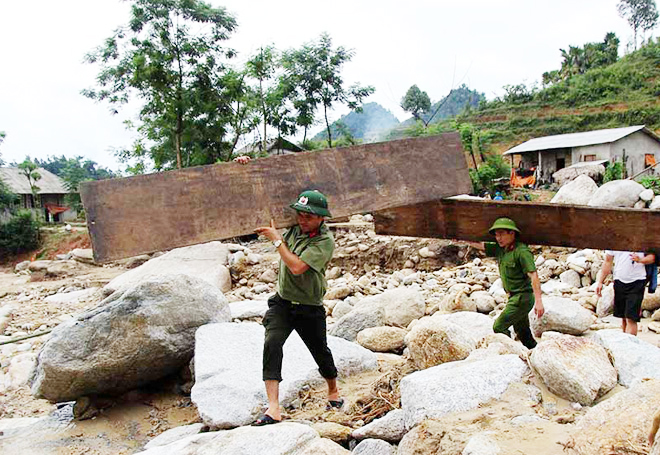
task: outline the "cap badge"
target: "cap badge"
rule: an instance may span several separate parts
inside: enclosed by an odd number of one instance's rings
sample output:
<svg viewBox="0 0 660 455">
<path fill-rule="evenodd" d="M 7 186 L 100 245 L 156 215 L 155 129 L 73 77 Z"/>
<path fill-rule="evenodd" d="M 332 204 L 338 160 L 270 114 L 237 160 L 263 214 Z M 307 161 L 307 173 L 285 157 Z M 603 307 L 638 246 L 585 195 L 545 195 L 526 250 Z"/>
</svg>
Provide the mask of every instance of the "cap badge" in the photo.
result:
<svg viewBox="0 0 660 455">
<path fill-rule="evenodd" d="M 308 198 L 304 196 L 301 196 L 298 201 L 298 204 L 305 206 L 308 204 Z"/>
</svg>

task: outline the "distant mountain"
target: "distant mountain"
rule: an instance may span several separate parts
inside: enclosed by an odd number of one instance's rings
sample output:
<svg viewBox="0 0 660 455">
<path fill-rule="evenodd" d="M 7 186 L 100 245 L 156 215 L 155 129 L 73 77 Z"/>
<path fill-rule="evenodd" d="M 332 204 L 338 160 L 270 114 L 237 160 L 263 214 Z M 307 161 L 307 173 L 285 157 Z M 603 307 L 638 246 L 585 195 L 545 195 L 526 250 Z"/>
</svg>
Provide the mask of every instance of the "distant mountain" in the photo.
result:
<svg viewBox="0 0 660 455">
<path fill-rule="evenodd" d="M 392 128 L 399 125 L 399 120 L 389 111 L 377 103 L 371 102 L 363 105 L 363 109 L 361 113 L 353 112 L 343 116 L 337 121 L 331 124 L 331 132 L 333 140 L 338 139 L 341 135 L 337 126 L 337 122 L 343 123 L 354 137 L 365 142 L 372 142 L 376 140 Z M 313 140 L 327 140 L 327 133 L 325 128 L 313 137 Z"/>
<path fill-rule="evenodd" d="M 482 100 L 486 100 L 485 95 L 475 90 L 471 90 L 464 84 L 458 88 L 451 91 L 448 96 L 437 102 L 432 105 L 430 112 L 422 116 L 427 123 L 429 119 L 432 115 L 433 117 L 429 123 L 437 123 L 443 120 L 454 117 L 463 112 L 468 105 L 473 108 L 477 108 Z M 406 120 L 401 124 L 406 125 L 414 124 L 415 120 L 412 118 Z"/>
</svg>

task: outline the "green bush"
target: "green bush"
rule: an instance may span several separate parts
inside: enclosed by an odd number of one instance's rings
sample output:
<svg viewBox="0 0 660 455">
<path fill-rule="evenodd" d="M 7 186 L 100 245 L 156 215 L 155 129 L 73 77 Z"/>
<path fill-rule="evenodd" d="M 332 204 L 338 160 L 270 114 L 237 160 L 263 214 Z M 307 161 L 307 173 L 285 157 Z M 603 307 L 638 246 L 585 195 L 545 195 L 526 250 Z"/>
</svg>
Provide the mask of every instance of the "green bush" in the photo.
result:
<svg viewBox="0 0 660 455">
<path fill-rule="evenodd" d="M 504 177 L 509 177 L 511 170 L 504 160 L 501 155 L 491 155 L 486 158 L 486 162 L 482 163 L 477 169 L 470 169 L 469 173 L 472 181 L 473 189 L 476 195 L 486 191 L 493 192 L 494 188 L 494 180 Z"/>
<path fill-rule="evenodd" d="M 645 176 L 639 181 L 643 186 L 648 189 L 652 189 L 656 195 L 660 195 L 660 176 Z"/>
<path fill-rule="evenodd" d="M 16 254 L 36 249 L 39 245 L 39 222 L 33 216 L 31 211 L 26 210 L 16 212 L 6 223 L 0 225 L 0 252 L 3 254 Z"/>
<path fill-rule="evenodd" d="M 619 180 L 623 178 L 623 163 L 618 160 L 612 163 L 611 163 L 606 167 L 605 172 L 603 178 L 603 183 L 607 183 L 607 182 L 615 180 Z"/>
</svg>

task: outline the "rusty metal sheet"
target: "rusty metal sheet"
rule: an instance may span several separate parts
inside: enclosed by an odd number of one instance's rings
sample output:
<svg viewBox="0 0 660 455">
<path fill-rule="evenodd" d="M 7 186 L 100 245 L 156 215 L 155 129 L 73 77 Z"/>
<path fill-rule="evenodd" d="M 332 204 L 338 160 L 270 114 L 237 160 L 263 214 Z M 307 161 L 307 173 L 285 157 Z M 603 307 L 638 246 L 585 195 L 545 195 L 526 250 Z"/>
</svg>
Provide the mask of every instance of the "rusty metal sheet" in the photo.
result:
<svg viewBox="0 0 660 455">
<path fill-rule="evenodd" d="M 256 227 L 268 224 L 272 217 L 278 227 L 291 226 L 295 220 L 294 212 L 287 207 L 300 192 L 309 189 L 318 189 L 327 195 L 333 216 L 338 217 L 384 209 L 469 192 L 471 188 L 467 165 L 458 133 L 449 133 L 438 136 L 394 141 L 257 159 L 246 165 L 226 163 L 126 178 L 87 182 L 80 187 L 96 262 L 105 262 L 131 256 L 248 234 Z"/>
<path fill-rule="evenodd" d="M 374 213 L 376 232 L 380 234 L 479 241 L 494 240 L 487 230 L 498 217 L 508 217 L 514 220 L 522 231 L 521 240 L 527 244 L 633 251 L 644 251 L 650 249 L 660 249 L 660 211 L 640 209 L 608 208 L 541 203 L 475 200 L 451 198 L 403 206 Z"/>
</svg>

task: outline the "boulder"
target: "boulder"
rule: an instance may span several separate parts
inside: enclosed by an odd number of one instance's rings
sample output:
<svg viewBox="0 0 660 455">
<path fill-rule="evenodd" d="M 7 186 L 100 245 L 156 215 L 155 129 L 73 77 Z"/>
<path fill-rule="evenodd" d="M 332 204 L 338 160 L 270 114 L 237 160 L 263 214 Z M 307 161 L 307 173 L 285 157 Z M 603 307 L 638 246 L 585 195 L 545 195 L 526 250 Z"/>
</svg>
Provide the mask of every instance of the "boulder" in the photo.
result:
<svg viewBox="0 0 660 455">
<path fill-rule="evenodd" d="M 9 389 L 17 389 L 27 384 L 34 366 L 36 363 L 36 357 L 34 353 L 29 352 L 25 353 L 19 354 L 12 358 L 8 368 L 9 384 Z"/>
<path fill-rule="evenodd" d="M 463 312 L 461 311 L 473 312 L 477 311 L 477 307 L 475 301 L 468 296 L 464 291 L 460 291 L 456 292 L 450 292 L 445 296 L 439 306 L 439 310 L 445 312 Z"/>
<path fill-rule="evenodd" d="M 231 319 L 245 319 L 259 317 L 263 317 L 268 309 L 268 305 L 267 300 L 245 300 L 228 303 L 231 315 Z"/>
<path fill-rule="evenodd" d="M 485 291 L 476 291 L 471 294 L 470 297 L 475 303 L 477 311 L 480 313 L 489 314 L 496 307 L 496 303 L 494 298 L 489 292 Z"/>
<path fill-rule="evenodd" d="M 251 423 L 264 411 L 267 403 L 262 377 L 262 357 L 264 337 L 264 327 L 255 323 L 207 324 L 197 330 L 195 348 L 195 384 L 192 389 L 191 398 L 204 422 L 212 428 L 228 428 Z M 297 333 L 293 332 L 285 344 L 282 371 L 283 380 L 280 384 L 280 402 L 285 407 L 292 403 L 304 385 L 317 386 L 325 383 L 311 355 Z M 328 342 L 340 377 L 344 378 L 365 371 L 378 368 L 377 355 L 358 345 L 330 335 Z"/>
<path fill-rule="evenodd" d="M 47 260 L 36 260 L 31 262 L 28 266 L 28 270 L 32 272 L 46 271 L 55 261 Z"/>
<path fill-rule="evenodd" d="M 349 313 L 354 309 L 353 305 L 352 305 L 345 300 L 341 300 L 336 303 L 332 310 L 332 316 L 336 319 L 340 319 L 345 315 Z"/>
<path fill-rule="evenodd" d="M 601 296 L 598 300 L 596 311 L 597 316 L 601 318 L 605 317 L 613 313 L 614 307 L 614 296 L 613 283 L 603 287 L 601 294 Z"/>
<path fill-rule="evenodd" d="M 79 272 L 80 267 L 87 267 L 82 265 L 78 262 L 73 260 L 68 260 L 66 261 L 53 261 L 51 265 L 50 264 L 46 270 L 46 275 L 50 277 L 66 277 L 71 276 Z"/>
<path fill-rule="evenodd" d="M 182 274 L 201 279 L 213 285 L 223 292 L 231 291 L 231 277 L 226 266 L 228 259 L 229 251 L 228 247 L 220 242 L 216 241 L 177 249 L 152 259 L 142 265 L 116 277 L 105 286 L 103 291 L 105 295 L 109 295 L 122 287 L 131 286 L 138 283 L 147 278 L 167 274 Z"/>
<path fill-rule="evenodd" d="M 326 279 L 331 280 L 341 277 L 342 273 L 342 271 L 340 267 L 336 266 L 329 269 L 325 272 Z"/>
<path fill-rule="evenodd" d="M 625 207 L 632 208 L 639 199 L 639 195 L 645 188 L 640 184 L 632 180 L 615 180 L 603 184 L 592 196 L 588 203 L 589 206 L 604 207 Z"/>
<path fill-rule="evenodd" d="M 656 195 L 653 200 L 650 204 L 648 208 L 654 210 L 660 210 L 660 195 Z"/>
<path fill-rule="evenodd" d="M 649 380 L 620 392 L 589 409 L 576 425 L 569 444 L 575 454 L 644 453 L 633 449 L 647 446 L 647 437 L 654 415 L 658 410 L 657 403 L 660 403 L 660 380 Z M 613 452 L 614 447 L 621 448 Z"/>
<path fill-rule="evenodd" d="M 380 294 L 362 299 L 355 304 L 355 310 L 368 311 L 380 308 L 384 309 L 386 325 L 391 325 L 401 327 L 405 327 L 409 325 L 412 320 L 420 318 L 424 316 L 426 308 L 424 298 L 419 288 L 415 285 L 410 287 L 403 287 L 386 291 Z"/>
<path fill-rule="evenodd" d="M 358 440 L 369 438 L 374 438 L 379 439 L 393 443 L 398 443 L 407 432 L 405 425 L 405 412 L 401 409 L 396 409 L 389 412 L 382 417 L 374 420 L 365 426 L 353 430 L 352 437 Z"/>
<path fill-rule="evenodd" d="M 432 316 L 432 318 L 449 322 L 458 325 L 471 335 L 476 343 L 483 338 L 494 333 L 493 328 L 493 319 L 486 315 L 474 312 L 457 312 L 459 313 L 443 314 L 437 313 Z"/>
<path fill-rule="evenodd" d="M 92 394 L 115 394 L 130 390 L 178 371 L 192 357 L 194 346 L 194 333 L 198 327 L 208 323 L 229 320 L 230 312 L 224 295 L 215 287 L 200 279 L 184 275 L 166 275 L 146 279 L 108 297 L 99 306 L 56 327 L 40 352 L 32 380 L 32 392 L 36 397 L 55 402 L 74 400 L 79 397 Z"/>
<path fill-rule="evenodd" d="M 170 444 L 151 448 L 145 451 L 138 452 L 139 455 L 178 455 L 189 454 L 244 455 L 248 454 L 271 455 L 304 455 L 311 454 L 310 449 L 318 448 L 317 444 L 321 439 L 316 431 L 309 426 L 298 423 L 283 422 L 278 424 L 259 427 L 247 426 L 230 430 L 209 432 L 186 437 Z M 319 455 L 329 454 L 330 452 L 319 450 L 315 452 Z M 345 453 L 351 453 L 343 449 Z"/>
<path fill-rule="evenodd" d="M 596 318 L 592 312 L 586 309 L 574 300 L 556 296 L 547 296 L 542 299 L 545 310 L 544 315 L 540 318 L 536 318 L 533 312 L 530 312 L 530 322 L 532 330 L 535 336 L 538 337 L 544 332 L 549 331 L 554 331 L 567 334 L 580 335 L 587 331 L 594 322 Z"/>
<path fill-rule="evenodd" d="M 354 455 L 397 455 L 397 448 L 382 440 L 376 439 L 366 439 L 357 444 L 352 453 Z"/>
<path fill-rule="evenodd" d="M 89 264 L 93 264 L 95 263 L 93 254 L 93 250 L 90 248 L 85 249 L 81 248 L 77 248 L 72 250 L 70 254 L 72 259 L 81 262 Z"/>
<path fill-rule="evenodd" d="M 466 444 L 469 437 L 461 427 L 451 427 L 444 423 L 433 420 L 427 420 L 413 428 L 405 435 L 398 446 L 397 455 L 426 455 L 447 454 L 458 455 Z"/>
<path fill-rule="evenodd" d="M 405 337 L 406 344 L 409 351 L 409 357 L 418 369 L 424 369 L 447 362 L 451 362 L 465 359 L 476 346 L 476 340 L 464 329 L 458 325 L 443 319 L 432 317 L 427 317 L 420 320 Z"/>
<path fill-rule="evenodd" d="M 542 293 L 550 295 L 555 294 L 561 295 L 564 292 L 571 292 L 572 286 L 558 280 L 549 280 L 541 285 Z"/>
<path fill-rule="evenodd" d="M 600 344 L 610 352 L 614 366 L 618 373 L 619 383 L 627 387 L 631 386 L 637 382 L 647 378 L 660 378 L 660 348 L 644 341 L 638 337 L 624 333 L 617 329 L 598 330 L 590 336 L 593 340 Z"/>
<path fill-rule="evenodd" d="M 530 350 L 519 342 L 515 341 L 511 337 L 501 333 L 494 333 L 481 339 L 477 344 L 477 349 L 486 349 L 498 352 L 499 355 L 508 354 L 513 354 L 522 357 L 526 356 Z"/>
<path fill-rule="evenodd" d="M 655 195 L 652 189 L 646 189 L 639 194 L 639 199 L 645 202 L 649 202 L 653 200 Z"/>
<path fill-rule="evenodd" d="M 427 419 L 438 418 L 450 413 L 474 409 L 489 400 L 499 398 L 512 383 L 519 382 L 528 371 L 527 364 L 515 355 L 503 355 L 478 361 L 460 361 L 447 363 L 410 374 L 402 379 L 400 384 L 401 396 L 401 407 L 405 413 L 404 417 L 407 428 L 411 428 Z"/>
<path fill-rule="evenodd" d="M 404 345 L 405 345 L 404 338 L 407 333 L 408 332 L 404 329 L 393 327 L 376 327 L 365 329 L 358 333 L 357 338 L 358 344 L 374 352 L 397 352 L 403 349 Z"/>
<path fill-rule="evenodd" d="M 493 437 L 494 433 L 490 432 L 485 432 L 474 435 L 470 438 L 461 455 L 499 455 L 501 452 L 495 438 Z"/>
<path fill-rule="evenodd" d="M 572 287 L 579 288 L 581 287 L 581 278 L 579 273 L 574 270 L 570 269 L 560 274 L 560 281 Z"/>
<path fill-rule="evenodd" d="M 547 340 L 543 340 L 532 350 L 529 358 L 531 366 L 539 375 L 550 391 L 556 395 L 572 402 L 577 402 L 584 406 L 590 406 L 599 398 L 611 390 L 617 383 L 617 373 L 610 361 L 606 350 L 598 344 L 586 338 L 580 338 L 569 335 L 557 335 Z"/>
<path fill-rule="evenodd" d="M 370 308 L 353 308 L 352 310 L 337 320 L 333 327 L 330 330 L 330 335 L 343 338 L 349 341 L 355 341 L 359 332 L 367 328 L 378 327 L 386 325 L 385 309 L 381 308 L 372 309 Z"/>
<path fill-rule="evenodd" d="M 44 301 L 50 304 L 70 304 L 79 302 L 79 301 L 87 299 L 93 296 L 100 288 L 90 288 L 86 289 L 63 293 L 59 293 L 51 295 L 45 298 L 44 297 Z"/>
<path fill-rule="evenodd" d="M 321 438 L 325 438 L 339 444 L 343 444 L 347 443 L 351 435 L 352 429 L 349 427 L 333 422 L 318 422 L 312 424 L 312 428 L 318 432 Z"/>
<path fill-rule="evenodd" d="M 346 285 L 339 285 L 328 290 L 324 298 L 330 300 L 340 300 L 345 298 L 351 294 L 352 290 L 350 286 Z"/>
<path fill-rule="evenodd" d="M 167 445 L 189 436 L 199 434 L 204 427 L 204 423 L 192 423 L 194 424 L 185 425 L 173 428 L 162 433 L 147 443 L 143 448 L 148 449 L 155 447 Z"/>
<path fill-rule="evenodd" d="M 271 269 L 267 269 L 267 270 L 260 274 L 258 279 L 260 282 L 269 283 L 276 283 L 278 279 L 278 277 L 277 272 Z"/>
<path fill-rule="evenodd" d="M 598 188 L 593 179 L 586 175 L 579 175 L 573 180 L 563 185 L 550 202 L 558 204 L 583 205 L 587 205 L 589 201 Z M 562 171 L 558 171 L 555 175 L 559 174 Z"/>
<path fill-rule="evenodd" d="M 642 310 L 654 311 L 660 308 L 660 290 L 657 289 L 655 293 L 651 294 L 648 293 L 648 289 L 645 289 L 645 294 L 644 299 L 642 303 Z"/>
<path fill-rule="evenodd" d="M 605 173 L 605 167 L 601 164 L 587 162 L 583 162 L 578 165 L 570 166 L 559 170 L 552 174 L 553 180 L 562 188 L 575 179 L 580 178 L 580 176 L 584 176 L 590 178 L 592 181 L 597 179 Z"/>
</svg>

